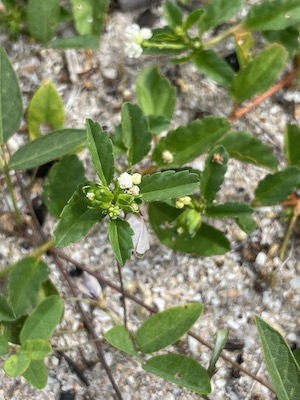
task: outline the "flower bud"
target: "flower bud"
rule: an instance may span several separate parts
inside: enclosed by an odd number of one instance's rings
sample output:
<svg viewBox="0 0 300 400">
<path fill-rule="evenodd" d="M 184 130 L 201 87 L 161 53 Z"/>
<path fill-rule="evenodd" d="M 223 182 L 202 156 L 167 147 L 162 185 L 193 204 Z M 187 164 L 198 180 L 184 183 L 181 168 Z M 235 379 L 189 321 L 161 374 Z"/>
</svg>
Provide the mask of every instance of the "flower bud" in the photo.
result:
<svg viewBox="0 0 300 400">
<path fill-rule="evenodd" d="M 119 176 L 118 181 L 121 189 L 130 189 L 133 185 L 133 176 L 126 172 L 124 172 Z"/>
<path fill-rule="evenodd" d="M 142 175 L 138 173 L 134 173 L 132 176 L 132 181 L 134 185 L 139 185 L 141 182 Z"/>
<path fill-rule="evenodd" d="M 183 231 L 188 233 L 192 236 L 194 236 L 199 229 L 201 225 L 201 214 L 195 210 L 193 209 L 187 209 L 181 213 L 177 219 L 177 231 L 178 233 L 182 233 Z"/>
</svg>

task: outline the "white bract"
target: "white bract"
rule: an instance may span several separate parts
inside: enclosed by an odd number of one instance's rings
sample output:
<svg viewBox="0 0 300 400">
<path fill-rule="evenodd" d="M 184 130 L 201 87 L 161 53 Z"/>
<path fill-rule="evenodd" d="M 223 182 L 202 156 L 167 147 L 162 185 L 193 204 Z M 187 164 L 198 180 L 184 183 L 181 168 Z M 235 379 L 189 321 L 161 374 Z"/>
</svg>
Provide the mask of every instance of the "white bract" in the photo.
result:
<svg viewBox="0 0 300 400">
<path fill-rule="evenodd" d="M 142 45 L 141 45 L 144 40 L 148 40 L 152 37 L 152 33 L 150 29 L 148 28 L 141 28 L 136 24 L 132 24 L 125 29 L 125 37 L 127 38 L 127 42 L 125 45 L 125 50 L 127 54 L 130 58 L 139 58 L 141 55 L 143 51 Z"/>
</svg>

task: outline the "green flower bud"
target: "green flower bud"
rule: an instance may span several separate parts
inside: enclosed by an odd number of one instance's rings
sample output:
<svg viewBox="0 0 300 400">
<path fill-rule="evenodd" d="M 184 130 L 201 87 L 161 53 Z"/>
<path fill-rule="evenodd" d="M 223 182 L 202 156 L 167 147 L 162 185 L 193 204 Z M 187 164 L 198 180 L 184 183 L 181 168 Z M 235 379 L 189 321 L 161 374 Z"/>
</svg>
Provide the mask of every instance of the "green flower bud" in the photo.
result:
<svg viewBox="0 0 300 400">
<path fill-rule="evenodd" d="M 111 205 L 108 209 L 108 214 L 110 218 L 114 220 L 115 219 L 117 219 L 120 214 L 120 207 L 119 207 L 116 205 Z"/>
<path fill-rule="evenodd" d="M 125 212 L 137 212 L 138 210 L 138 206 L 135 202 L 135 198 L 133 195 L 125 193 L 122 193 L 118 195 L 117 202 L 116 202 L 121 209 Z"/>
<path fill-rule="evenodd" d="M 192 236 L 194 236 L 199 229 L 201 225 L 201 214 L 195 210 L 193 209 L 186 209 L 186 210 L 182 212 L 179 216 L 176 221 L 177 223 L 177 232 L 179 233 L 183 233 L 183 231 L 188 233 Z"/>
<path fill-rule="evenodd" d="M 114 196 L 113 194 L 108 187 L 96 184 L 92 184 L 94 185 L 87 185 L 83 187 L 83 191 L 86 196 L 90 202 L 88 207 L 99 209 L 97 208 L 107 209 L 110 207 Z"/>
</svg>

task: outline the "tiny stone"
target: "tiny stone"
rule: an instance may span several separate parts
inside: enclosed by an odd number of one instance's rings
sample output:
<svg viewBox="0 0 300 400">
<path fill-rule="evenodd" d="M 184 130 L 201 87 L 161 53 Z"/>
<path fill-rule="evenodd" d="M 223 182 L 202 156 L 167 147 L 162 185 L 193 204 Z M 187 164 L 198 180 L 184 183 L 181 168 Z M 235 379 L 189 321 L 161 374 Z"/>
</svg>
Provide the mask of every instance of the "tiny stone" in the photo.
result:
<svg viewBox="0 0 300 400">
<path fill-rule="evenodd" d="M 256 257 L 255 262 L 255 264 L 259 267 L 263 266 L 266 263 L 267 259 L 267 255 L 263 252 L 259 252 Z"/>
<path fill-rule="evenodd" d="M 188 347 L 191 352 L 195 354 L 199 353 L 198 352 L 198 349 L 199 343 L 196 339 L 190 336 L 188 336 Z"/>
<path fill-rule="evenodd" d="M 298 278 L 295 278 L 290 281 L 290 285 L 292 289 L 300 289 L 300 277 L 296 277 Z"/>
</svg>

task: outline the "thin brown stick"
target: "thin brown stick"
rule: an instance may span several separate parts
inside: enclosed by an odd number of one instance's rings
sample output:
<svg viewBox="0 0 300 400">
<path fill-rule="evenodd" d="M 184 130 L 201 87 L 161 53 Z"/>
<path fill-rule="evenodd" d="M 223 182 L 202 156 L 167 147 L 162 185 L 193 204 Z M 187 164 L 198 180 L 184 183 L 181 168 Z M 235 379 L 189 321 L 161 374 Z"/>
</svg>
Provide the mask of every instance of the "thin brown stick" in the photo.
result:
<svg viewBox="0 0 300 400">
<path fill-rule="evenodd" d="M 124 291 L 123 279 L 122 274 L 121 266 L 118 261 L 117 264 L 119 279 L 120 285 L 122 297 L 121 301 L 122 301 L 124 316 L 124 325 L 127 330 L 127 316 L 126 301 L 126 297 Z"/>
</svg>

